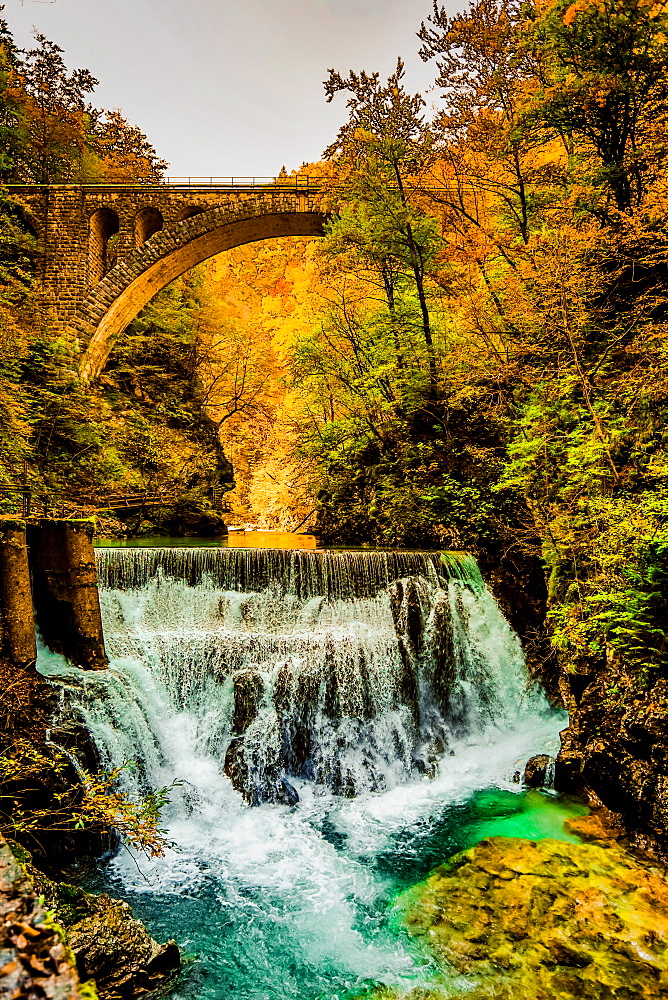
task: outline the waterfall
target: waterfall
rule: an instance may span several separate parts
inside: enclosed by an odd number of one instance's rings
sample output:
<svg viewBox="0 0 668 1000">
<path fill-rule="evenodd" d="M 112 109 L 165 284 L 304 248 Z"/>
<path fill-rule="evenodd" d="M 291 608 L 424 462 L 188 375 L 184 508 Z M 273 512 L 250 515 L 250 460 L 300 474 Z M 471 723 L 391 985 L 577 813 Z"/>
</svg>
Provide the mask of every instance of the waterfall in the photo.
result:
<svg viewBox="0 0 668 1000">
<path fill-rule="evenodd" d="M 268 587 L 299 598 L 319 597 L 348 599 L 373 595 L 400 578 L 416 575 L 438 576 L 444 580 L 457 579 L 476 589 L 483 589 L 483 581 L 475 559 L 467 553 L 447 552 L 301 551 L 261 549 L 187 548 L 134 548 L 131 555 L 126 548 L 106 548 L 96 551 L 99 586 L 106 589 L 136 589 L 146 585 L 159 576 L 182 581 L 191 586 L 203 585 L 228 591 L 251 592 L 264 590 Z"/>
<path fill-rule="evenodd" d="M 452 742 L 506 724 L 533 696 L 528 692 L 520 644 L 484 585 L 474 558 L 462 553 L 325 552 L 149 548 L 99 550 L 97 556 L 105 639 L 112 665 L 106 673 L 80 674 L 67 686 L 69 709 L 92 731 L 106 766 L 132 759 L 140 763 L 134 782 L 154 786 L 173 752 L 174 726 L 187 729 L 190 750 L 215 762 L 250 805 L 270 801 L 294 804 L 298 799 L 295 783 L 306 781 L 345 797 L 386 790 L 422 775 L 434 776 L 446 760 Z"/>
<path fill-rule="evenodd" d="M 138 766 L 122 771 L 124 790 L 135 795 L 178 781 L 162 819 L 172 846 L 152 862 L 122 851 L 102 872 L 108 892 L 128 898 L 157 938 L 173 937 L 196 959 L 176 997 L 212 1000 L 234 995 L 249 1000 L 348 1000 L 366 994 L 372 981 L 409 990 L 444 986 L 429 959 L 392 928 L 390 902 L 406 865 L 416 882 L 445 857 L 467 845 L 465 826 L 484 821 L 488 806 L 468 806 L 482 790 L 501 786 L 503 795 L 521 799 L 509 778 L 533 752 L 553 752 L 562 719 L 551 714 L 539 692 L 528 688 L 520 643 L 484 585 L 474 559 L 459 553 L 293 552 L 211 549 L 124 549 L 103 549 L 97 553 L 106 645 L 112 663 L 106 671 L 83 671 L 42 650 L 38 666 L 60 690 L 63 718 L 85 723 L 107 767 L 135 760 Z"/>
</svg>

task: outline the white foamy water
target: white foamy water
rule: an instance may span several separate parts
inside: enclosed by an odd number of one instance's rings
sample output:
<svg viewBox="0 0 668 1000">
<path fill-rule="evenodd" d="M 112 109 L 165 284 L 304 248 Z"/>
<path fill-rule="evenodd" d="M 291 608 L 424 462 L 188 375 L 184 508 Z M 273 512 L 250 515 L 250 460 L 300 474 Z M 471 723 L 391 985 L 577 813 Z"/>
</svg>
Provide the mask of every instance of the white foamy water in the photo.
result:
<svg viewBox="0 0 668 1000">
<path fill-rule="evenodd" d="M 179 781 L 163 819 L 173 847 L 151 862 L 120 852 L 106 876 L 138 900 L 141 913 L 198 952 L 206 972 L 178 987 L 176 996 L 263 998 L 315 997 L 343 1000 L 371 981 L 406 987 L 435 978 L 430 962 L 387 923 L 386 905 L 400 886 L 376 861 L 407 840 L 430 837 L 452 809 L 464 808 L 474 794 L 491 786 L 511 788 L 512 775 L 532 753 L 555 751 L 559 721 L 538 692 L 528 690 L 519 641 L 478 579 L 440 569 L 430 557 L 400 581 L 384 579 L 377 565 L 345 596 L 339 574 L 328 595 L 315 592 L 332 568 L 313 563 L 309 587 L 285 580 L 285 566 L 252 565 L 262 589 L 240 592 L 219 572 L 202 573 L 193 585 L 187 553 L 169 577 L 162 569 L 130 548 L 101 574 L 115 585 L 102 591 L 105 637 L 112 661 L 108 672 L 85 673 L 43 653 L 40 667 L 62 685 L 64 712 L 84 719 L 106 765 L 136 760 L 139 767 L 124 774 L 125 788 L 133 794 Z M 270 800 L 251 808 L 225 775 L 225 765 L 241 759 L 245 779 L 238 783 L 248 801 Z M 248 683 L 253 691 L 243 733 L 234 731 L 240 717 L 235 701 L 247 697 Z M 285 782 L 300 795 L 297 805 L 279 804 Z"/>
</svg>

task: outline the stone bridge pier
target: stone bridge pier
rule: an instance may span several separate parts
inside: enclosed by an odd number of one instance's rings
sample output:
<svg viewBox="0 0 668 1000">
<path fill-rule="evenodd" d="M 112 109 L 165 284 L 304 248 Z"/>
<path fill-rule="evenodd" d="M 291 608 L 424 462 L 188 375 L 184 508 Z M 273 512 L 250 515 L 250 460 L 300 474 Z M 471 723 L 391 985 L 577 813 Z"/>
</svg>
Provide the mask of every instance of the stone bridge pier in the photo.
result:
<svg viewBox="0 0 668 1000">
<path fill-rule="evenodd" d="M 10 186 L 10 194 L 23 204 L 41 248 L 39 279 L 54 327 L 77 338 L 81 349 L 81 377 L 93 380 L 102 370 L 115 340 L 156 293 L 193 266 L 227 249 L 264 239 L 290 236 L 309 237 L 322 236 L 325 217 L 318 188 L 303 181 L 246 186 L 161 184 L 152 186 L 108 185 L 72 185 Z"/>
</svg>

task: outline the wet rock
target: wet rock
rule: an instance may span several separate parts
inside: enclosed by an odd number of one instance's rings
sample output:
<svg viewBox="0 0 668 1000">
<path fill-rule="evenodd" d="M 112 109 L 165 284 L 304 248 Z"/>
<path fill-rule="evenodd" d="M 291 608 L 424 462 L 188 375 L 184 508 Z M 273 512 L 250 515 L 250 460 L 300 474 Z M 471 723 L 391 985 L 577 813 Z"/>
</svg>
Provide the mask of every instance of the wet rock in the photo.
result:
<svg viewBox="0 0 668 1000">
<path fill-rule="evenodd" d="M 569 728 L 560 733 L 561 747 L 556 759 L 554 783 L 556 791 L 571 793 L 577 793 L 582 791 L 584 785 L 583 772 L 584 763 L 583 756 L 573 737 L 573 733 Z"/>
<path fill-rule="evenodd" d="M 263 752 L 264 741 L 257 743 L 253 737 L 256 735 L 251 727 L 243 737 L 233 740 L 227 750 L 224 769 L 233 786 L 242 796 L 248 805 L 256 806 L 266 802 L 293 805 L 299 801 L 298 793 L 285 777 L 279 739 L 267 740 L 267 746 L 271 747 L 272 753 Z"/>
<path fill-rule="evenodd" d="M 436 638 L 434 653 L 434 663 L 433 676 L 431 680 L 434 694 L 441 710 L 444 714 L 448 713 L 453 685 L 456 671 L 456 660 L 454 647 L 453 626 L 449 601 L 443 598 L 435 606 L 433 610 L 433 627 Z"/>
<path fill-rule="evenodd" d="M 398 698 L 399 704 L 405 706 L 409 709 L 414 725 L 419 726 L 420 719 L 419 696 L 419 691 L 416 660 L 409 652 L 404 637 L 399 637 L 398 642 L 398 648 L 401 659 L 402 665 L 397 687 Z"/>
<path fill-rule="evenodd" d="M 439 737 L 434 737 L 431 741 L 420 748 L 420 752 L 415 754 L 413 758 L 413 762 L 417 771 L 424 776 L 433 779 L 438 775 L 439 763 L 446 751 L 446 744 L 443 738 Z"/>
<path fill-rule="evenodd" d="M 243 739 L 238 737 L 231 742 L 226 753 L 224 771 L 230 780 L 234 789 L 242 795 L 247 804 L 254 806 L 258 805 L 267 800 L 268 793 L 256 779 L 244 752 Z"/>
<path fill-rule="evenodd" d="M 489 1000 L 502 997 L 514 1000 L 655 1000 L 668 995 L 668 883 L 658 870 L 638 860 L 616 845 L 574 844 L 548 839 L 536 842 L 512 838 L 488 838 L 436 870 L 426 882 L 400 897 L 407 926 L 446 965 L 465 975 L 475 989 L 464 996 Z"/>
<path fill-rule="evenodd" d="M 336 760 L 331 768 L 329 779 L 327 783 L 334 793 L 344 798 L 353 798 L 358 794 L 353 775 L 348 769 L 343 767 L 340 761 Z M 374 788 L 371 790 L 378 790 Z"/>
<path fill-rule="evenodd" d="M 285 663 L 279 669 L 274 686 L 273 698 L 276 711 L 279 716 L 291 710 L 294 699 L 294 679 L 289 664 Z"/>
<path fill-rule="evenodd" d="M 411 644 L 416 655 L 419 654 L 422 644 L 422 634 L 423 626 L 422 611 L 418 591 L 415 582 L 412 578 L 407 578 L 405 586 L 404 602 L 405 614 L 405 633 Z"/>
<path fill-rule="evenodd" d="M 318 703 L 320 688 L 320 677 L 313 672 L 299 672 L 295 675 L 288 664 L 280 668 L 274 688 L 274 705 L 279 722 L 284 766 L 289 773 L 309 779 L 313 779 L 312 761 L 314 720 Z"/>
<path fill-rule="evenodd" d="M 180 952 L 174 940 L 160 945 L 149 934 L 143 924 L 132 916 L 132 910 L 128 904 L 103 894 L 89 899 L 90 914 L 66 929 L 68 943 L 74 951 L 80 975 L 94 978 L 101 998 L 133 998 L 161 987 L 173 977 L 180 967 Z"/>
<path fill-rule="evenodd" d="M 577 703 L 570 706 L 570 726 L 562 734 L 562 744 L 555 767 L 555 787 L 559 790 L 595 795 L 611 812 L 622 816 L 627 829 L 642 846 L 649 846 L 663 856 L 668 856 L 668 720 L 668 679 L 657 678 L 650 689 L 640 685 L 635 673 L 627 671 L 611 652 L 601 673 L 587 685 Z"/>
<path fill-rule="evenodd" d="M 534 788 L 542 788 L 552 784 L 552 773 L 554 762 L 554 758 L 546 754 L 532 756 L 527 762 L 523 776 L 523 782 L 527 787 Z"/>
<path fill-rule="evenodd" d="M 285 770 L 299 774 L 304 769 L 310 745 L 308 719 L 315 709 L 311 699 L 317 696 L 318 687 L 317 680 L 307 678 L 307 695 L 312 695 L 301 706 L 302 712 L 296 711 L 300 695 L 299 685 L 287 665 L 280 670 L 273 694 L 273 701 L 265 705 L 265 684 L 260 672 L 246 669 L 236 675 L 234 681 L 234 696 L 233 737 L 226 752 L 224 770 L 235 788 L 249 805 L 255 806 L 265 802 L 271 802 L 292 805 L 299 801 L 298 793 L 284 777 Z"/>
<path fill-rule="evenodd" d="M 62 998 L 66 1000 L 95 1000 L 95 990 L 91 983 L 81 984 L 73 953 L 66 944 L 64 932 L 50 917 L 45 906 L 39 904 L 32 884 L 23 867 L 18 863 L 4 839 L 0 835 L 0 996 L 17 1000 L 35 1000 L 40 997 Z"/>
<path fill-rule="evenodd" d="M 264 691 L 263 679 L 257 671 L 246 670 L 237 674 L 234 679 L 234 710 L 232 724 L 233 736 L 226 753 L 224 765 L 224 772 L 230 779 L 235 789 L 241 793 L 249 804 L 256 805 L 266 800 L 254 779 L 254 769 L 250 764 L 245 751 L 245 738 L 249 730 L 257 720 L 262 702 Z"/>
<path fill-rule="evenodd" d="M 79 887 L 51 880 L 27 864 L 26 869 L 36 892 L 44 897 L 46 907 L 55 912 L 56 918 L 63 928 L 66 942 L 74 954 L 78 971 L 81 978 L 94 978 L 100 1000 L 121 998 L 130 1000 L 162 987 L 172 979 L 180 968 L 180 952 L 174 940 L 161 945 L 153 939 L 141 921 L 133 917 L 131 907 L 126 903 L 104 894 L 97 896 L 86 892 Z"/>
<path fill-rule="evenodd" d="M 234 679 L 234 712 L 232 725 L 234 734 L 238 735 L 244 733 L 256 718 L 262 701 L 264 685 L 260 674 L 252 670 L 246 670 L 236 675 Z"/>
<path fill-rule="evenodd" d="M 295 788 L 285 779 L 285 778 L 281 778 L 279 781 L 277 793 L 277 801 L 282 804 L 290 806 L 296 805 L 299 801 L 299 795 Z"/>
<path fill-rule="evenodd" d="M 626 832 L 620 816 L 612 813 L 603 807 L 590 811 L 587 815 L 576 817 L 566 820 L 564 825 L 568 832 L 574 834 L 585 842 L 604 842 L 617 841 L 625 837 Z"/>
</svg>

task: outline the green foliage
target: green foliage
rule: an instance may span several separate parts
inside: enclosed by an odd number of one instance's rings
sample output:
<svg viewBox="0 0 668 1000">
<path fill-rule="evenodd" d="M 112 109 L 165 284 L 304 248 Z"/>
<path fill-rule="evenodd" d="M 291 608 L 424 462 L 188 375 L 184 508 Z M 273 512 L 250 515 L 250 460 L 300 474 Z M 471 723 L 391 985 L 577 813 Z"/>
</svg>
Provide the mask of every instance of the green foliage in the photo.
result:
<svg viewBox="0 0 668 1000">
<path fill-rule="evenodd" d="M 176 783 L 151 793 L 137 803 L 118 788 L 123 771 L 134 766 L 130 762 L 107 773 L 101 772 L 93 775 L 83 770 L 74 781 L 69 773 L 71 764 L 65 755 L 56 750 L 52 751 L 28 737 L 18 737 L 0 752 L 0 831 L 5 836 L 40 845 L 40 835 L 83 831 L 105 833 L 110 827 L 116 829 L 128 843 L 149 857 L 161 856 L 167 844 L 163 830 L 159 828 L 160 813 L 169 800 L 169 794 Z"/>
<path fill-rule="evenodd" d="M 539 3 L 478 0 L 453 17 L 439 4 L 420 32 L 423 59 L 436 58 L 445 111 L 427 130 L 418 94 L 412 100 L 402 89 L 402 66 L 384 87 L 376 74 L 329 75 L 326 98 L 348 92 L 348 120 L 329 149 L 343 200 L 324 240 L 329 308 L 320 328 L 294 352 L 293 373 L 308 415 L 302 443 L 321 480 L 319 525 L 326 539 L 414 545 L 465 544 L 487 557 L 490 550 L 542 555 L 548 581 L 552 636 L 564 662 L 583 672 L 606 667 L 630 671 L 624 690 L 648 684 L 667 669 L 665 576 L 668 475 L 668 260 L 663 237 L 668 201 L 664 170 L 668 113 L 668 7 L 650 0 L 543 0 Z"/>
<path fill-rule="evenodd" d="M 428 275 L 433 269 L 441 242 L 437 226 L 409 197 L 414 179 L 428 162 L 432 153 L 432 138 L 421 113 L 424 103 L 420 94 L 410 95 L 403 89 L 404 65 L 400 58 L 395 71 L 383 86 L 377 73 L 372 74 L 351 72 L 346 79 L 332 69 L 324 86 L 328 102 L 339 92 L 348 93 L 348 119 L 339 131 L 337 139 L 325 152 L 326 156 L 337 156 L 339 193 L 336 198 L 346 206 L 329 231 L 329 254 L 349 258 L 350 247 L 355 245 L 362 260 L 384 289 L 390 316 L 394 313 L 397 277 L 400 290 L 409 289 L 420 315 L 420 329 L 427 355 L 431 394 L 435 388 L 437 364 L 428 294 Z"/>
<path fill-rule="evenodd" d="M 221 520 L 209 501 L 211 485 L 229 485 L 232 473 L 220 446 L 216 428 L 202 406 L 196 361 L 197 321 L 197 278 L 175 282 L 140 315 L 116 345 L 110 365 L 96 385 L 86 385 L 79 380 L 77 345 L 52 335 L 46 327 L 10 322 L 0 347 L 0 413 L 7 414 L 0 425 L 0 471 L 6 483 L 21 479 L 23 458 L 29 461 L 29 478 L 38 504 L 47 499 L 51 509 L 74 510 L 101 507 L 109 494 L 146 492 L 166 495 L 165 507 L 132 514 L 126 530 L 165 522 L 171 531 L 221 531 Z M 12 295 L 31 303 L 29 275 L 25 282 L 13 278 Z M 15 511 L 16 497 L 0 497 L 0 510 Z"/>
<path fill-rule="evenodd" d="M 598 165 L 591 174 L 594 184 L 612 191 L 618 209 L 625 211 L 641 203 L 645 191 L 648 171 L 657 169 L 656 155 L 659 150 L 653 136 L 656 112 L 668 99 L 666 72 L 668 65 L 668 11 L 665 4 L 642 0 L 602 0 L 597 3 L 562 1 L 547 5 L 530 2 L 522 7 L 528 28 L 522 45 L 534 73 L 539 74 L 540 86 L 533 96 L 526 122 L 546 128 L 562 137 L 582 140 L 581 158 L 593 154 Z"/>
<path fill-rule="evenodd" d="M 0 187 L 0 329 L 2 333 L 0 340 L 0 484 L 12 479 L 12 470 L 20 468 L 24 459 L 30 458 L 30 404 L 21 388 L 24 368 L 30 353 L 30 329 L 35 318 L 39 316 L 39 304 L 32 285 L 32 269 L 36 252 L 36 242 L 27 229 L 21 206 Z"/>
</svg>

